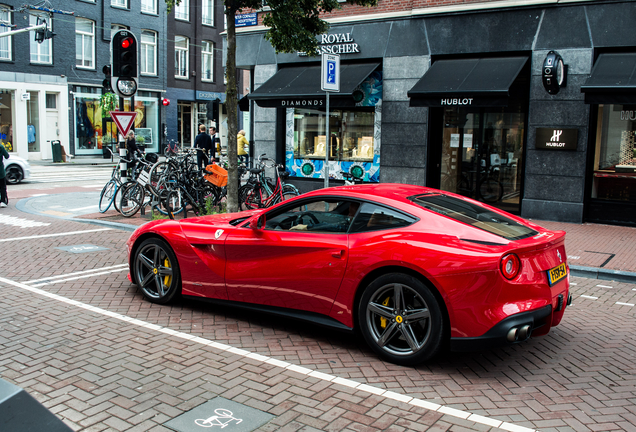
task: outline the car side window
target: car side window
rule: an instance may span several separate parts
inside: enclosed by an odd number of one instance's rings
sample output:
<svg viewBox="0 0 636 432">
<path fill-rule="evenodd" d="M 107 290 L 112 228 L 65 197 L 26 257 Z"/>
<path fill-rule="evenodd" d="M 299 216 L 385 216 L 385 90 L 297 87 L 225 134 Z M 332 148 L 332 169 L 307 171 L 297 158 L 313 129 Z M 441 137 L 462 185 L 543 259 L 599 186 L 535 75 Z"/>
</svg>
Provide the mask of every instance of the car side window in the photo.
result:
<svg viewBox="0 0 636 432">
<path fill-rule="evenodd" d="M 417 219 L 413 217 L 392 209 L 372 203 L 363 203 L 351 227 L 350 233 L 355 233 L 403 227 L 414 223 Z"/>
<path fill-rule="evenodd" d="M 290 207 L 285 207 L 270 213 L 266 215 L 265 230 L 279 230 L 305 232 L 340 233 L 346 233 L 358 209 L 360 204 L 354 201 L 338 199 L 326 199 L 323 198 L 311 201 L 303 201 Z"/>
</svg>

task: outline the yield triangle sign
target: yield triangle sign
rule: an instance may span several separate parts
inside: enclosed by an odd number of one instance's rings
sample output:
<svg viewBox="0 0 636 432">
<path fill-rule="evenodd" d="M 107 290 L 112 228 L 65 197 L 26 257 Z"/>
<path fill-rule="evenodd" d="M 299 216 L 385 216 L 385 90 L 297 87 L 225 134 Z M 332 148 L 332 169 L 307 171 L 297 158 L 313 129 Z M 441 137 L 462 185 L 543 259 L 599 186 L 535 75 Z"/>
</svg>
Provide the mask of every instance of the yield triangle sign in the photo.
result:
<svg viewBox="0 0 636 432">
<path fill-rule="evenodd" d="M 110 111 L 110 115 L 124 139 L 127 135 L 132 126 L 137 115 L 137 112 Z"/>
</svg>

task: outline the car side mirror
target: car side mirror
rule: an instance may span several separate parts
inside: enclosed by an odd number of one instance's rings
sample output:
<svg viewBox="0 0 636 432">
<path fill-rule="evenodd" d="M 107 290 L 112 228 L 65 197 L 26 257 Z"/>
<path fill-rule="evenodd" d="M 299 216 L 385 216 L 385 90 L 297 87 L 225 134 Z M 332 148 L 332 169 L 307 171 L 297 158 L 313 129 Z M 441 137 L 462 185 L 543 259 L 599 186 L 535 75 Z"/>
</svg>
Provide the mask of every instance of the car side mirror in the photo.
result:
<svg viewBox="0 0 636 432">
<path fill-rule="evenodd" d="M 253 229 L 260 230 L 264 229 L 266 221 L 266 219 L 265 214 L 261 215 L 257 218 L 251 221 L 250 225 L 248 226 Z"/>
</svg>

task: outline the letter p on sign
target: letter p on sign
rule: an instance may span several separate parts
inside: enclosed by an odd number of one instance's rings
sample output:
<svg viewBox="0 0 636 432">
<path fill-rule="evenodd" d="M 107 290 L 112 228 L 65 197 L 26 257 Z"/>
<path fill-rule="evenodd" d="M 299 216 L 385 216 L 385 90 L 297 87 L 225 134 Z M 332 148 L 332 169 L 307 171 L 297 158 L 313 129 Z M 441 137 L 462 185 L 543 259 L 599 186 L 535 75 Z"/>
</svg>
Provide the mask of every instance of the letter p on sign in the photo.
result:
<svg viewBox="0 0 636 432">
<path fill-rule="evenodd" d="M 338 55 L 324 53 L 322 54 L 321 71 L 321 89 L 324 91 L 339 92 L 340 88 L 340 60 Z"/>
</svg>

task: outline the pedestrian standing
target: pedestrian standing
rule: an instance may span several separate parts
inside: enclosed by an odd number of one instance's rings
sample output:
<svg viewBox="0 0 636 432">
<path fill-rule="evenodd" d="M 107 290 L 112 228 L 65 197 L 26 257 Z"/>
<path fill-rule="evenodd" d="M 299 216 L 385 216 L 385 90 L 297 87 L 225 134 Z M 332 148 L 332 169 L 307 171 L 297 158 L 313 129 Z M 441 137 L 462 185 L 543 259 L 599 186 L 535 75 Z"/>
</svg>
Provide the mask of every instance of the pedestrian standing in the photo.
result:
<svg viewBox="0 0 636 432">
<path fill-rule="evenodd" d="M 210 135 L 207 134 L 205 125 L 201 124 L 199 127 L 199 134 L 196 136 L 194 144 L 195 148 L 202 149 L 197 152 L 197 161 L 198 169 L 201 170 L 209 164 L 209 160 L 208 155 L 212 150 L 212 141 Z"/>
<path fill-rule="evenodd" d="M 209 135 L 210 135 L 213 147 L 213 151 L 215 151 L 215 156 L 214 156 L 217 161 L 220 161 L 221 154 L 220 141 L 217 134 L 216 129 L 213 125 L 209 129 Z"/>
<path fill-rule="evenodd" d="M 246 167 L 249 167 L 249 141 L 245 137 L 245 130 L 240 130 L 237 135 L 237 154 L 239 159 L 244 163 Z"/>
<path fill-rule="evenodd" d="M 134 131 L 130 130 L 127 135 L 126 139 L 125 144 L 127 151 L 127 159 L 132 161 L 128 163 L 128 168 L 132 174 L 137 163 L 136 158 L 142 153 L 139 149 L 136 144 L 136 139 Z"/>
<path fill-rule="evenodd" d="M 0 208 L 7 207 L 8 203 L 8 198 L 6 186 L 6 174 L 3 159 L 8 159 L 10 156 L 2 143 L 0 143 Z"/>
</svg>

